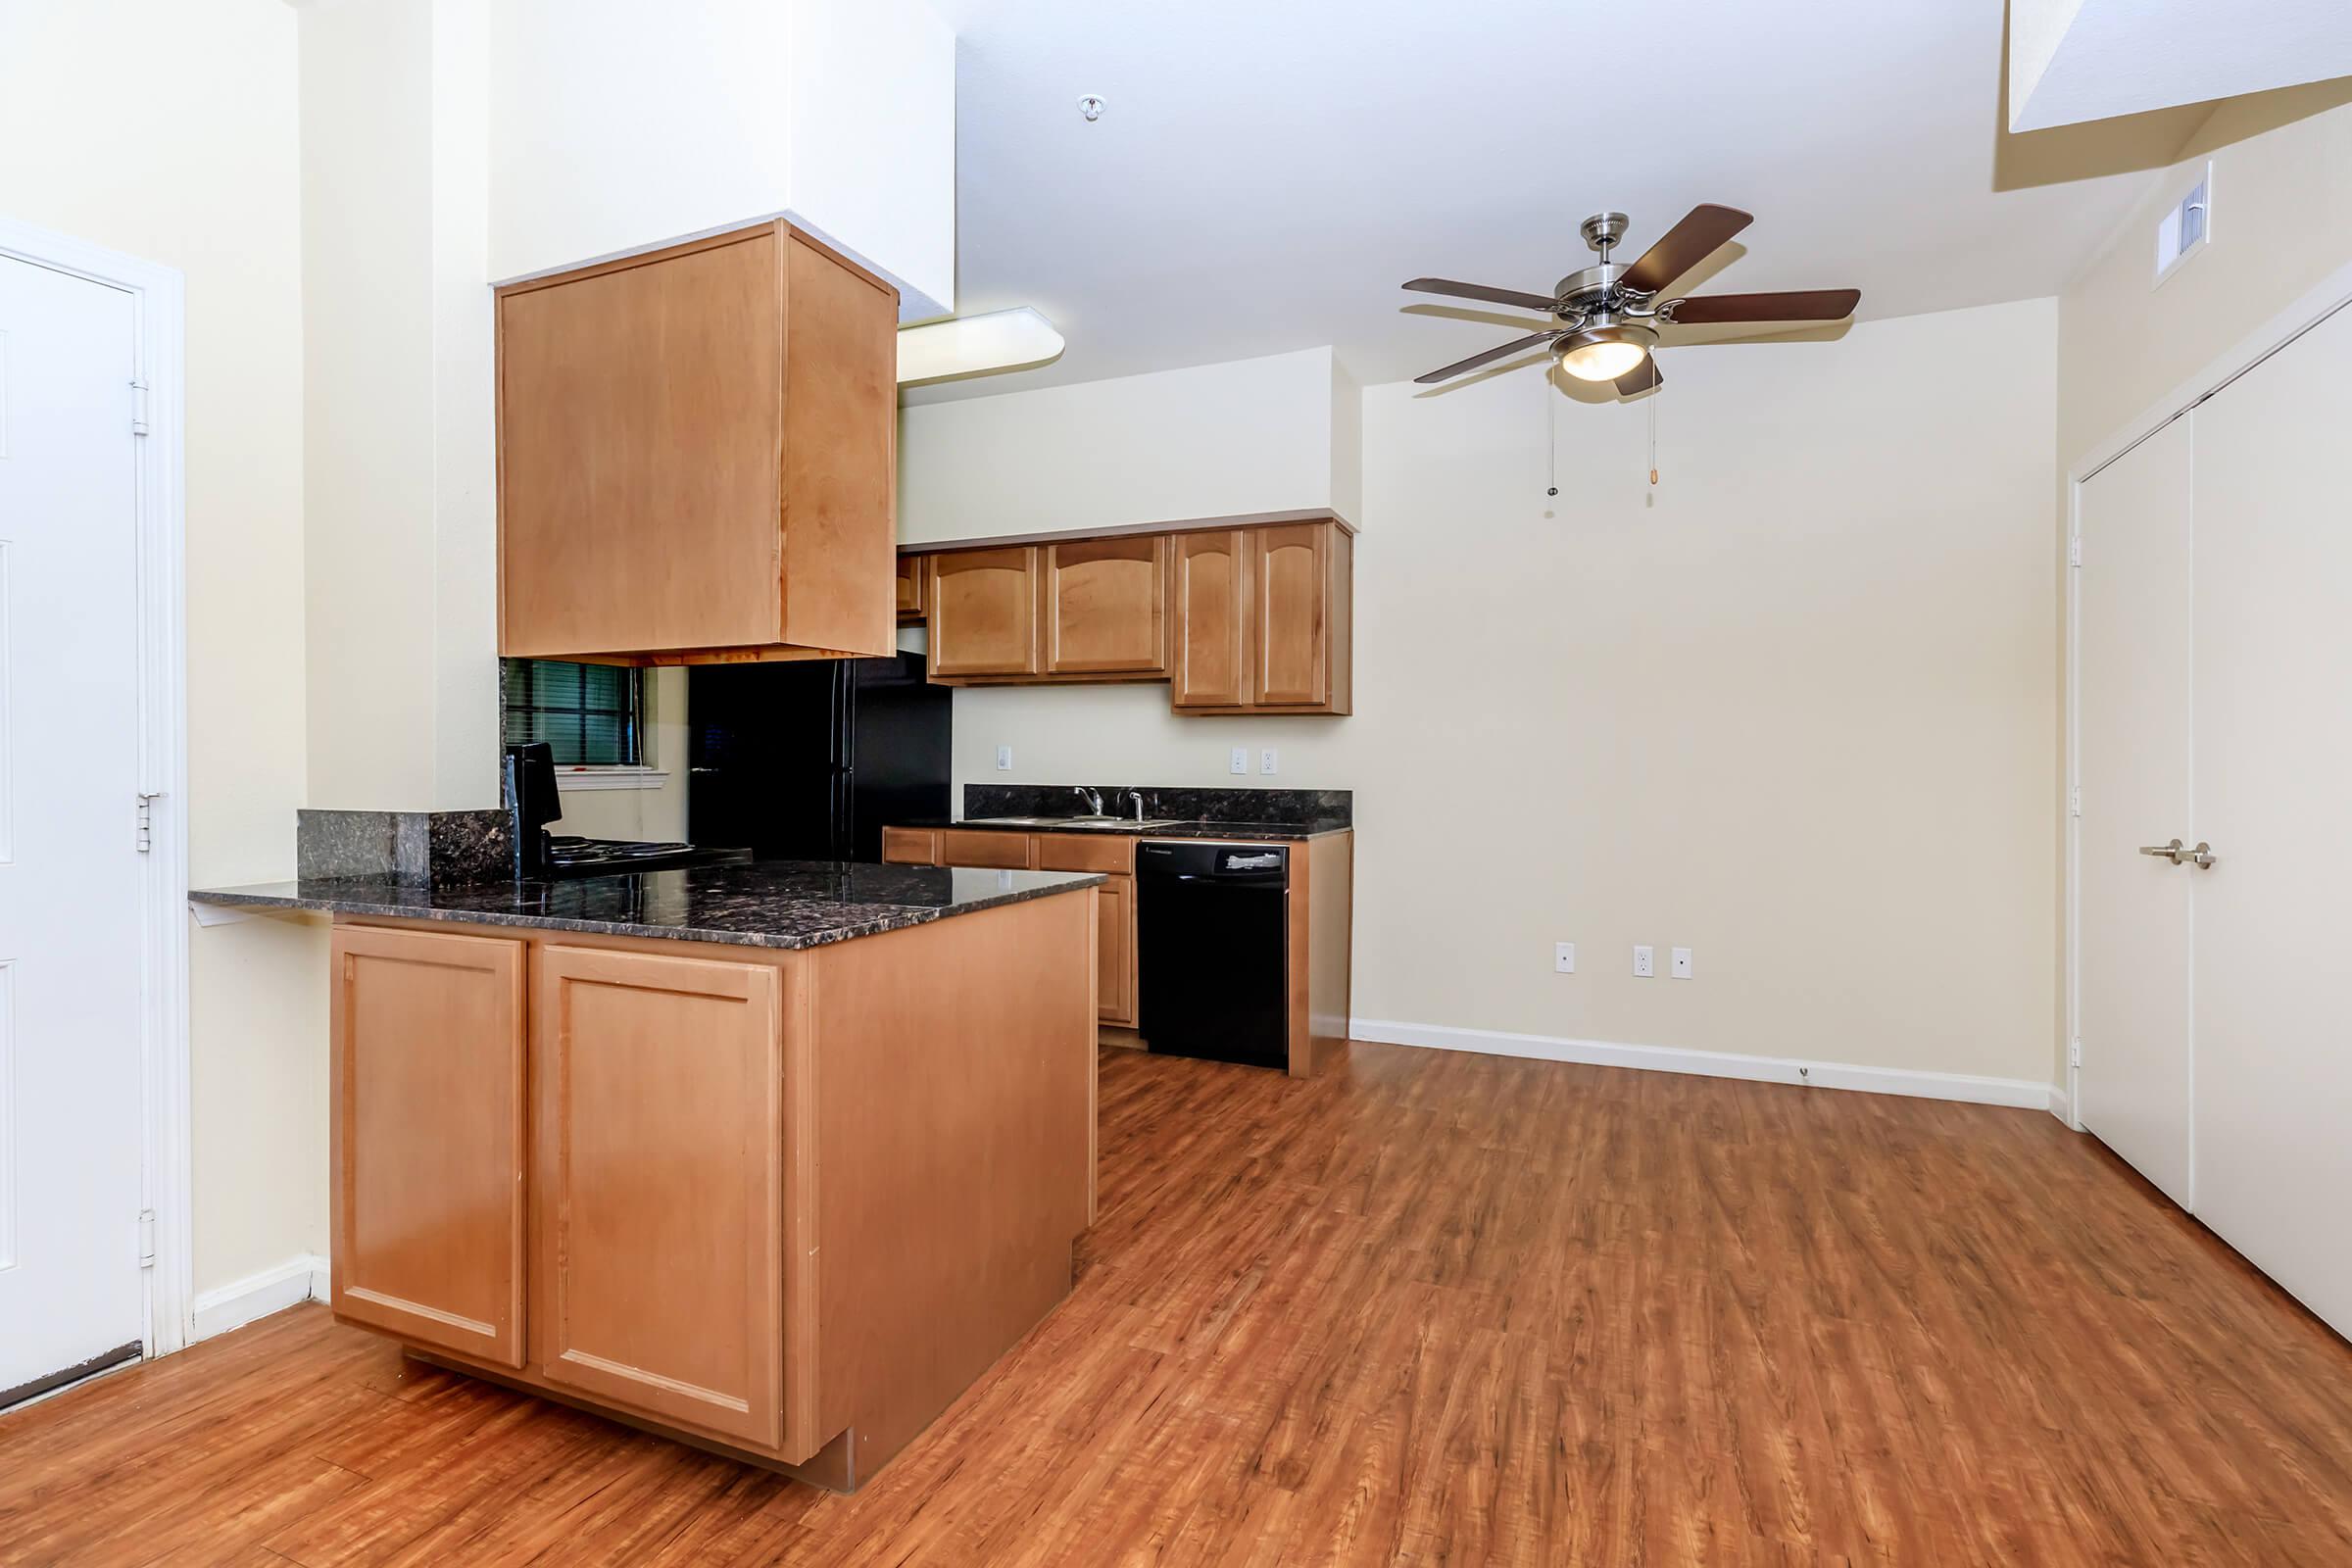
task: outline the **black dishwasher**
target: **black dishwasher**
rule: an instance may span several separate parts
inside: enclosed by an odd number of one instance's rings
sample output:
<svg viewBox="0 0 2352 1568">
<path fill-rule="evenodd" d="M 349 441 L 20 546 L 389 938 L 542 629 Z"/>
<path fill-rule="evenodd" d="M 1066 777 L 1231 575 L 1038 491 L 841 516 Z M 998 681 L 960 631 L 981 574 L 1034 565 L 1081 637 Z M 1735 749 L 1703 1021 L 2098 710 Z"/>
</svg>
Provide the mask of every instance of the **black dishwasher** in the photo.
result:
<svg viewBox="0 0 2352 1568">
<path fill-rule="evenodd" d="M 1147 841 L 1138 847 L 1138 886 L 1140 1031 L 1152 1052 L 1278 1068 L 1288 1066 L 1287 901 L 1288 849 L 1283 846 Z"/>
</svg>

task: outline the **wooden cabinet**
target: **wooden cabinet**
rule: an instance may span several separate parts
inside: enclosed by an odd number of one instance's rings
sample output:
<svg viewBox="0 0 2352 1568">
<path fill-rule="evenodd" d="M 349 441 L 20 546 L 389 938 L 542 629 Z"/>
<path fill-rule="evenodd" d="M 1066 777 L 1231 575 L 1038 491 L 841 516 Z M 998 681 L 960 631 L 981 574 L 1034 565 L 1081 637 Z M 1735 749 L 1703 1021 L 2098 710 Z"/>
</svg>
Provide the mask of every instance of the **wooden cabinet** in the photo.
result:
<svg viewBox="0 0 2352 1568">
<path fill-rule="evenodd" d="M 1351 535 L 1333 521 L 1187 533 L 1176 537 L 1177 603 L 1172 703 L 1179 711 L 1222 713 L 1287 712 L 1344 714 L 1351 710 Z"/>
<path fill-rule="evenodd" d="M 1035 674 L 1038 668 L 1036 624 L 1038 551 L 1034 546 L 955 552 L 929 558 L 928 662 L 932 678 Z"/>
<path fill-rule="evenodd" d="M 1136 895 L 1135 862 L 1137 840 L 1131 837 L 1076 834 L 1040 834 L 1029 837 L 1031 859 L 1038 869 L 1100 872 L 1106 877 L 1097 897 L 1098 1014 L 1102 1022 L 1132 1028 L 1137 1023 L 1136 1001 Z"/>
<path fill-rule="evenodd" d="M 902 554 L 896 558 L 896 607 L 898 624 L 921 624 L 925 620 L 928 598 L 928 563 L 925 557 Z"/>
<path fill-rule="evenodd" d="M 331 1298 L 337 1314 L 432 1346 L 511 1368 L 523 1364 L 524 1200 L 524 943 L 435 932 L 338 927 L 331 936 Z"/>
<path fill-rule="evenodd" d="M 535 1356 L 552 1382 L 623 1402 L 662 1419 L 772 1447 L 782 1440 L 784 1157 L 779 975 L 773 966 L 549 944 L 541 950 L 534 1013 L 536 1184 L 541 1265 L 534 1303 Z"/>
<path fill-rule="evenodd" d="M 890 654 L 895 644 L 896 290 L 780 221 L 510 286 L 497 293 L 501 653 L 514 657 L 605 659 L 643 663 Z"/>
<path fill-rule="evenodd" d="M 1159 676 L 1167 671 L 1166 590 L 1167 537 L 1145 535 L 1057 542 L 1041 547 L 1040 672 L 1053 676 L 1115 675 L 1133 677 Z"/>
</svg>

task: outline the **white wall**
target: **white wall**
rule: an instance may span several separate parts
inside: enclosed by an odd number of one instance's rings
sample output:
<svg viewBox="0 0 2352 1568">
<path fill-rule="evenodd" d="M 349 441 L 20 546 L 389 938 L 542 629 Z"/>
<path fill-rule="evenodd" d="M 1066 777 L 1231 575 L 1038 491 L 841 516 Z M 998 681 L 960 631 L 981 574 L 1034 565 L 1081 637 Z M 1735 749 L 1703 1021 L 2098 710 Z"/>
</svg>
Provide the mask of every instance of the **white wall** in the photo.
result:
<svg viewBox="0 0 2352 1568">
<path fill-rule="evenodd" d="M 2047 657 L 2058 610 L 2048 552 L 2055 397 L 2054 305 L 2047 300 L 1861 325 L 1836 343 L 1752 343 L 1671 351 L 1659 415 L 1662 486 L 1645 485 L 1644 407 L 1556 405 L 1562 497 L 1548 505 L 1531 371 L 1432 393 L 1404 382 L 1364 391 L 1364 524 L 1355 561 L 1356 714 L 1345 719 L 1177 719 L 1161 685 L 957 691 L 955 701 L 956 781 L 1226 785 L 1229 746 L 1277 747 L 1283 786 L 1352 788 L 1358 822 L 1353 1012 L 1367 1018 L 2049 1082 L 2053 1006 L 2055 703 Z M 1694 980 L 1632 979 L 1632 944 L 1695 948 Z M 1553 941 L 1579 942 L 1582 973 L 1551 973 Z M 1015 770 L 994 771 L 997 745 L 1013 747 Z"/>
<path fill-rule="evenodd" d="M 684 0 L 655 8 L 634 0 L 497 0 L 491 9 L 492 276 L 508 280 L 786 213 L 900 284 L 906 320 L 949 313 L 955 305 L 954 35 L 922 0 Z"/>
<path fill-rule="evenodd" d="M 186 477 L 190 871 L 195 885 L 257 881 L 292 873 L 294 812 L 304 791 L 303 397 L 295 13 L 278 0 L 79 0 L 0 6 L 0 145 L 11 149 L 0 182 L 0 214 L 180 269 L 186 276 Z M 257 920 L 191 931 L 195 1288 L 200 1292 L 325 1247 L 324 938 L 317 924 Z"/>
<path fill-rule="evenodd" d="M 1172 371 L 906 407 L 901 413 L 899 540 L 907 545 L 1273 512 L 1332 510 L 1357 522 L 1361 436 L 1358 390 L 1327 347 Z"/>
</svg>

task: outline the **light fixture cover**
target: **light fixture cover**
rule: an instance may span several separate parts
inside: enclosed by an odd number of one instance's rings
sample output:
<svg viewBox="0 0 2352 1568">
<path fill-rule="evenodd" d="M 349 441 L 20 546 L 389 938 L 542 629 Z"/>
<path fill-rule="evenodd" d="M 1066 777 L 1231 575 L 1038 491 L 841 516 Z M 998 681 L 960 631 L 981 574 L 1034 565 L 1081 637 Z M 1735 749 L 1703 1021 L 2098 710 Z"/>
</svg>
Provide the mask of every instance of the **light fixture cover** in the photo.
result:
<svg viewBox="0 0 2352 1568">
<path fill-rule="evenodd" d="M 915 385 L 1036 367 L 1059 358 L 1066 345 L 1062 334 L 1034 308 L 1018 308 L 902 328 L 897 335 L 897 379 L 900 385 Z"/>
<path fill-rule="evenodd" d="M 1648 353 L 1652 334 L 1641 328 L 1615 326 L 1588 329 L 1561 340 L 1558 359 L 1562 368 L 1579 379 L 1593 382 L 1613 381 L 1638 368 Z"/>
</svg>

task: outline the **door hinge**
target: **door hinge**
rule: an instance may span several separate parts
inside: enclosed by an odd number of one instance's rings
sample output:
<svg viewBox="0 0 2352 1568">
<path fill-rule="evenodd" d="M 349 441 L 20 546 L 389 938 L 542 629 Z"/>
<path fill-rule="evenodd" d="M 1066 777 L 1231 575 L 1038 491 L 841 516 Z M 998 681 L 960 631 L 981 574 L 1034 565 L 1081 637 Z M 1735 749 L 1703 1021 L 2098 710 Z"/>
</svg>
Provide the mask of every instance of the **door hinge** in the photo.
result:
<svg viewBox="0 0 2352 1568">
<path fill-rule="evenodd" d="M 152 803 L 160 797 L 160 792 L 141 792 L 135 798 L 134 832 L 134 846 L 137 853 L 150 853 L 152 849 Z"/>
<path fill-rule="evenodd" d="M 2069 545 L 2069 566 L 2080 568 L 2082 564 L 2082 542 L 2080 535 L 2070 536 Z"/>
<path fill-rule="evenodd" d="M 135 436 L 145 436 L 150 433 L 149 411 L 149 383 L 134 379 L 129 384 L 132 390 L 132 431 Z"/>
<path fill-rule="evenodd" d="M 2070 815 L 2080 817 L 2082 813 L 2082 803 L 2081 785 L 2070 786 Z"/>
<path fill-rule="evenodd" d="M 2069 1066 L 2080 1067 L 2082 1061 L 2082 1042 L 2079 1036 L 2071 1041 L 2069 1051 Z"/>
<path fill-rule="evenodd" d="M 139 1260 L 140 1267 L 152 1267 L 155 1261 L 155 1210 L 151 1209 L 141 1209 L 138 1218 Z"/>
</svg>

